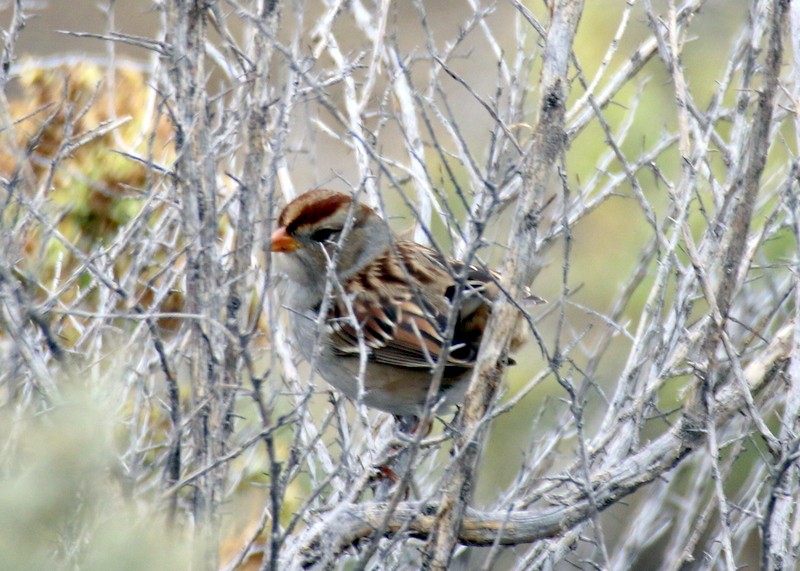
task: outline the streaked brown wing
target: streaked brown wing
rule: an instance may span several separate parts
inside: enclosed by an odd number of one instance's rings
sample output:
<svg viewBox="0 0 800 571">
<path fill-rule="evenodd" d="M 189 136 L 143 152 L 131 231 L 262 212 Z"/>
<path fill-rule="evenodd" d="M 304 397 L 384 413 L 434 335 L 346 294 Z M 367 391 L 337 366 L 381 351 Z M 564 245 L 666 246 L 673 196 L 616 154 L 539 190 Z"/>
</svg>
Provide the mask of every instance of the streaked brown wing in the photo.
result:
<svg viewBox="0 0 800 571">
<path fill-rule="evenodd" d="M 441 356 L 449 309 L 457 290 L 457 285 L 450 273 L 464 272 L 464 263 L 444 258 L 433 250 L 399 241 L 396 245 L 396 256 L 384 256 L 369 267 L 348 279 L 349 290 L 357 292 L 348 303 L 339 298 L 332 305 L 328 322 L 331 332 L 330 341 L 340 354 L 357 356 L 365 349 L 370 359 L 376 362 L 407 368 L 432 368 Z M 470 266 L 465 271 L 465 283 L 460 300 L 460 313 L 448 356 L 447 367 L 463 370 L 473 365 L 493 301 L 498 291 L 489 272 Z"/>
<path fill-rule="evenodd" d="M 342 299 L 333 304 L 329 322 L 331 329 L 330 341 L 339 353 L 358 356 L 363 348 L 367 350 L 370 359 L 380 363 L 409 368 L 433 368 L 441 354 L 444 342 L 443 333 L 447 318 L 431 306 L 424 307 L 410 299 L 378 297 L 363 293 L 351 301 L 349 309 Z M 448 359 L 448 365 L 467 367 L 472 363 L 460 358 L 458 346 L 454 346 Z"/>
</svg>

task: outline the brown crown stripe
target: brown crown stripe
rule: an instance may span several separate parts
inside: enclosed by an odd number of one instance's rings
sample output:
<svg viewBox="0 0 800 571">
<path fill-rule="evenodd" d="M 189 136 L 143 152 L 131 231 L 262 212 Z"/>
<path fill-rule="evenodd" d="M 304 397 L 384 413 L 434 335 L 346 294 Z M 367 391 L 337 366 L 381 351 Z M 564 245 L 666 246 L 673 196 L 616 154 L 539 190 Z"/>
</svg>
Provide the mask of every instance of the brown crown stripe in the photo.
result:
<svg viewBox="0 0 800 571">
<path fill-rule="evenodd" d="M 299 227 L 315 225 L 331 216 L 344 206 L 349 206 L 352 200 L 348 196 L 338 193 L 325 197 L 316 198 L 305 195 L 299 204 L 295 201 L 289 204 L 284 210 L 279 220 L 279 225 L 286 226 L 287 231 L 291 236 Z"/>
</svg>

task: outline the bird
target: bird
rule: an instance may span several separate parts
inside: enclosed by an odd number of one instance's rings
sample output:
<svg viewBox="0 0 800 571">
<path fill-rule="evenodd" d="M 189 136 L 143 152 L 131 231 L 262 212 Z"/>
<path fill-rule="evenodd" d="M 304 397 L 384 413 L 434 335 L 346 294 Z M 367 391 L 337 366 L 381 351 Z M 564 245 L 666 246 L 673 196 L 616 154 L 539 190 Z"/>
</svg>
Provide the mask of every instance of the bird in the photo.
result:
<svg viewBox="0 0 800 571">
<path fill-rule="evenodd" d="M 324 380 L 350 398 L 399 418 L 419 418 L 424 412 L 437 361 L 445 358 L 437 405 L 444 409 L 462 402 L 494 302 L 502 293 L 496 272 L 455 260 L 419 243 L 399 239 L 376 211 L 348 194 L 326 189 L 313 189 L 298 196 L 281 210 L 269 245 L 277 270 L 285 276 L 279 296 L 289 315 L 288 323 L 301 354 Z M 524 343 L 530 332 L 520 311 L 509 346 L 512 352 Z M 448 316 L 454 303 L 458 311 L 449 347 L 446 351 Z M 543 303 L 542 299 L 525 290 L 522 304 Z"/>
</svg>

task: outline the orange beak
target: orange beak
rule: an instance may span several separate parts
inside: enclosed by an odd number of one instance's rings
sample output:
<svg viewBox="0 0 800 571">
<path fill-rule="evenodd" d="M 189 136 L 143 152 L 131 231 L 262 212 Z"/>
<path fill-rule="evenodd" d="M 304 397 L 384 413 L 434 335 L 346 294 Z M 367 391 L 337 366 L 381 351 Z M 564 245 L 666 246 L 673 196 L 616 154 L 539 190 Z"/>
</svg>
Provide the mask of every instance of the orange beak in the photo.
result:
<svg viewBox="0 0 800 571">
<path fill-rule="evenodd" d="M 271 246 L 270 248 L 272 252 L 281 252 L 285 253 L 292 252 L 303 247 L 298 241 L 287 233 L 285 227 L 281 227 L 274 231 L 271 237 Z"/>
</svg>

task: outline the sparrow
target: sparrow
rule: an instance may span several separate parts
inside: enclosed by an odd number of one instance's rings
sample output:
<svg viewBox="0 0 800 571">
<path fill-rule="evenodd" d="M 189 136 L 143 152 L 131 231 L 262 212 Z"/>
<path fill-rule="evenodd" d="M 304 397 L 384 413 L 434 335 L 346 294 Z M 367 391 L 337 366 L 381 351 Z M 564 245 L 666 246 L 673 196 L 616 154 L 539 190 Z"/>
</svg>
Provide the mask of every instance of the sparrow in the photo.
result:
<svg viewBox="0 0 800 571">
<path fill-rule="evenodd" d="M 397 238 L 375 210 L 354 200 L 349 194 L 317 188 L 300 195 L 283 208 L 270 241 L 276 267 L 286 278 L 280 296 L 289 313 L 289 324 L 301 353 L 324 380 L 350 398 L 399 417 L 419 417 L 423 413 L 437 361 L 444 359 L 438 406 L 446 407 L 462 402 L 494 302 L 502 294 L 496 272 L 452 259 L 426 246 Z M 528 339 L 528 327 L 520 311 L 509 346 L 512 353 Z M 458 311 L 452 336 L 446 351 L 448 317 L 455 302 Z M 542 299 L 525 290 L 522 304 L 543 303 Z"/>
</svg>

